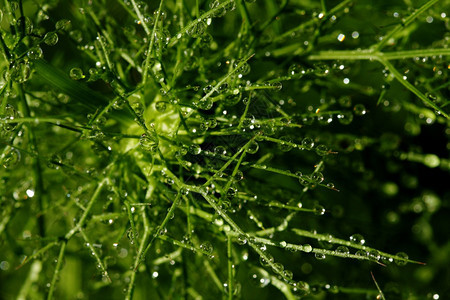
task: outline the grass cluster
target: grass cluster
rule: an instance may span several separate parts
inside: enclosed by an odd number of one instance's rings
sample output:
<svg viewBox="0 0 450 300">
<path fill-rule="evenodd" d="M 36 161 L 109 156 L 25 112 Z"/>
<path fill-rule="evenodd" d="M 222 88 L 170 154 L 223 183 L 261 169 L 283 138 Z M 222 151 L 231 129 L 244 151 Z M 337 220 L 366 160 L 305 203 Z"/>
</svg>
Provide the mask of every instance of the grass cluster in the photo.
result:
<svg viewBox="0 0 450 300">
<path fill-rule="evenodd" d="M 5 299 L 268 299 L 441 299 L 448 294 L 450 247 L 448 235 L 450 148 L 449 108 L 450 0 L 413 1 L 287 0 L 162 0 L 158 1 L 108 0 L 1 0 L 0 9 L 0 182 L 0 298 Z"/>
</svg>

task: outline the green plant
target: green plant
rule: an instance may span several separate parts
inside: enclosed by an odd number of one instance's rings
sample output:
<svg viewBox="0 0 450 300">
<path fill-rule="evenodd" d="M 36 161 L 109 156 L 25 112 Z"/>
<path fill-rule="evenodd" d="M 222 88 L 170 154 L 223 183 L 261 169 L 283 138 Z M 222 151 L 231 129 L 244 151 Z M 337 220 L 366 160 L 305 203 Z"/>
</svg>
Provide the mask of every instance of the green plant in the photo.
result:
<svg viewBox="0 0 450 300">
<path fill-rule="evenodd" d="M 444 185 L 450 168 L 448 156 L 449 37 L 448 1 L 323 1 L 228 0 L 143 2 L 139 1 L 3 1 L 0 13 L 2 58 L 0 62 L 1 130 L 1 294 L 4 299 L 77 299 L 99 297 L 108 299 L 235 298 L 262 299 L 272 297 L 323 299 L 375 298 L 436 299 L 445 294 L 449 247 L 444 231 L 450 196 Z"/>
</svg>

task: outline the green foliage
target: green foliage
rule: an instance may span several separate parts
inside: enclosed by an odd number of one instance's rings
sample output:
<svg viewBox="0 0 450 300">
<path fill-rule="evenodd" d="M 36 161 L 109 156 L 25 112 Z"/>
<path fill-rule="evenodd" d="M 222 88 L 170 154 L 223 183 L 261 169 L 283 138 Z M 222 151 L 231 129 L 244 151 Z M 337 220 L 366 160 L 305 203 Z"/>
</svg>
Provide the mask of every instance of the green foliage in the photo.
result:
<svg viewBox="0 0 450 300">
<path fill-rule="evenodd" d="M 450 251 L 447 232 L 450 197 L 447 187 L 450 167 L 449 88 L 449 1 L 379 1 L 171 0 L 151 1 L 119 0 L 29 1 L 3 0 L 0 6 L 0 127 L 1 131 L 0 150 L 0 298 L 5 299 L 271 299 L 438 299 L 448 294 Z"/>
</svg>

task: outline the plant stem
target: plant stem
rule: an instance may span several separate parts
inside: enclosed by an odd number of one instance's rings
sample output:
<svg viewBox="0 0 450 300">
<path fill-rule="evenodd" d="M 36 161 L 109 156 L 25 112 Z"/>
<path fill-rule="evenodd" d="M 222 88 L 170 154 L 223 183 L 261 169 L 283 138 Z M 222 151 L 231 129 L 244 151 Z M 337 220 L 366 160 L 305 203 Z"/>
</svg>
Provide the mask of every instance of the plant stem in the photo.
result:
<svg viewBox="0 0 450 300">
<path fill-rule="evenodd" d="M 159 23 L 159 19 L 161 15 L 161 11 L 164 0 L 161 0 L 160 3 L 155 19 L 153 28 L 151 33 L 147 32 L 147 35 L 151 34 L 150 37 L 149 47 L 148 48 L 145 61 L 143 68 L 142 82 L 142 86 L 145 86 L 147 81 L 148 73 L 150 66 L 151 59 L 153 58 L 153 53 L 152 55 L 155 40 L 156 32 L 157 27 Z"/>
<path fill-rule="evenodd" d="M 379 60 L 385 67 L 389 68 L 388 69 L 400 83 L 421 99 L 424 104 L 435 109 L 438 113 L 442 114 L 445 118 L 449 119 L 449 115 L 444 111 L 437 105 L 429 99 L 413 85 L 410 82 L 403 78 L 402 74 L 388 61 L 384 59 Z"/>
<path fill-rule="evenodd" d="M 71 239 L 74 234 L 76 233 L 83 227 L 89 213 L 98 197 L 99 196 L 102 189 L 107 180 L 108 179 L 104 179 L 99 182 L 97 187 L 88 204 L 85 211 L 84 211 L 77 224 L 65 235 L 65 239 L 67 240 Z"/>
<path fill-rule="evenodd" d="M 352 2 L 352 0 L 344 0 L 334 7 L 328 11 L 328 13 L 320 20 L 316 18 L 312 18 L 309 20 L 300 24 L 300 25 L 288 30 L 274 39 L 274 42 L 281 40 L 291 35 L 295 32 L 307 27 L 326 19 L 342 9 Z"/>
<path fill-rule="evenodd" d="M 354 51 L 326 51 L 311 55 L 307 58 L 311 60 L 332 60 L 336 59 L 347 60 L 374 60 L 378 61 L 382 64 L 394 75 L 395 79 L 419 98 L 426 105 L 436 110 L 440 114 L 449 120 L 449 115 L 440 107 L 429 99 L 413 85 L 405 79 L 403 77 L 401 73 L 388 61 L 391 59 L 399 59 L 422 56 L 438 56 L 443 55 L 447 56 L 450 55 L 450 49 L 436 49 L 424 50 L 421 53 L 419 50 L 385 53 L 374 51 L 367 49 L 368 50 Z"/>
<path fill-rule="evenodd" d="M 147 253 L 150 249 L 154 241 L 159 234 L 160 236 L 160 230 L 163 230 L 173 214 L 176 208 L 181 197 L 181 194 L 178 192 L 169 210 L 164 219 L 159 226 L 156 227 L 153 231 L 152 237 L 150 241 L 143 252 L 142 253 L 141 257 L 139 257 L 139 261 L 135 264 L 134 269 L 135 272 L 140 262 L 144 260 Z"/>
<path fill-rule="evenodd" d="M 381 52 L 377 52 L 373 50 L 369 49 L 361 50 L 347 50 L 325 51 L 320 51 L 312 54 L 308 56 L 308 60 L 377 60 L 381 58 L 387 60 L 398 60 L 402 59 L 419 57 L 442 56 L 450 56 L 450 48 L 436 48 L 434 49 L 408 50 L 401 51 Z"/>
<path fill-rule="evenodd" d="M 379 51 L 385 46 L 387 42 L 399 32 L 403 30 L 410 24 L 421 14 L 424 12 L 433 5 L 439 1 L 440 0 L 430 0 L 423 5 L 423 6 L 416 10 L 400 24 L 398 25 L 386 35 L 383 37 L 381 41 L 373 46 L 372 47 L 375 51 Z"/>
<path fill-rule="evenodd" d="M 131 300 L 133 295 L 134 289 L 137 270 L 139 264 L 145 254 L 144 248 L 146 244 L 150 234 L 150 227 L 148 218 L 144 208 L 141 213 L 141 216 L 143 220 L 144 230 L 144 232 L 141 240 L 136 258 L 134 262 L 134 269 L 131 274 L 130 281 L 128 286 L 127 293 L 125 299 L 127 300 Z"/>
<path fill-rule="evenodd" d="M 227 253 L 228 261 L 227 259 L 228 273 L 228 299 L 231 300 L 233 299 L 234 284 L 233 283 L 233 272 L 234 270 L 232 252 L 232 241 L 231 236 L 227 236 Z"/>
<path fill-rule="evenodd" d="M 135 1 L 136 0 L 131 0 L 131 2 L 133 6 L 133 8 L 138 18 L 140 23 L 138 24 L 142 25 L 143 28 L 147 35 L 151 34 L 150 33 L 150 31 L 146 24 L 146 22 L 144 19 L 144 17 L 140 11 L 140 10 Z M 155 23 L 157 23 L 157 20 L 155 20 Z"/>
<path fill-rule="evenodd" d="M 47 300 L 49 300 L 53 299 L 53 294 L 55 289 L 56 283 L 58 279 L 60 271 L 62 267 L 62 262 L 64 258 L 65 251 L 66 245 L 66 241 L 62 241 L 61 244 L 60 251 L 58 257 L 57 262 L 50 286 L 50 288 L 49 292 L 47 296 Z"/>
<path fill-rule="evenodd" d="M 231 3 L 232 3 L 236 0 L 226 0 L 216 7 L 213 8 L 204 13 L 198 18 L 197 18 L 190 22 L 177 33 L 179 34 L 174 35 L 171 39 L 168 46 L 173 47 L 177 42 L 179 40 L 188 32 L 190 31 L 192 27 L 203 20 L 211 17 L 219 11 L 223 9 Z"/>
</svg>

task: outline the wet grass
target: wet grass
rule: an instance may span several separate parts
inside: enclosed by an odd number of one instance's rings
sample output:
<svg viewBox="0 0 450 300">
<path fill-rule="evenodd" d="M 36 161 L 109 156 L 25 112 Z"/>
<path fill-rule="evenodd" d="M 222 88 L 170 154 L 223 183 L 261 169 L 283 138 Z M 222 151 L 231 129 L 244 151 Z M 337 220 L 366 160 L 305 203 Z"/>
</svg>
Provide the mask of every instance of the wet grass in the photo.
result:
<svg viewBox="0 0 450 300">
<path fill-rule="evenodd" d="M 0 114 L 1 142 L 0 297 L 6 299 L 148 299 L 262 299 L 277 298 L 298 299 L 438 299 L 447 293 L 449 249 L 446 233 L 449 196 L 446 186 L 449 170 L 449 34 L 448 1 L 318 1 L 229 0 L 201 1 L 168 0 L 151 3 L 139 1 L 3 1 L 1 5 Z"/>
</svg>

